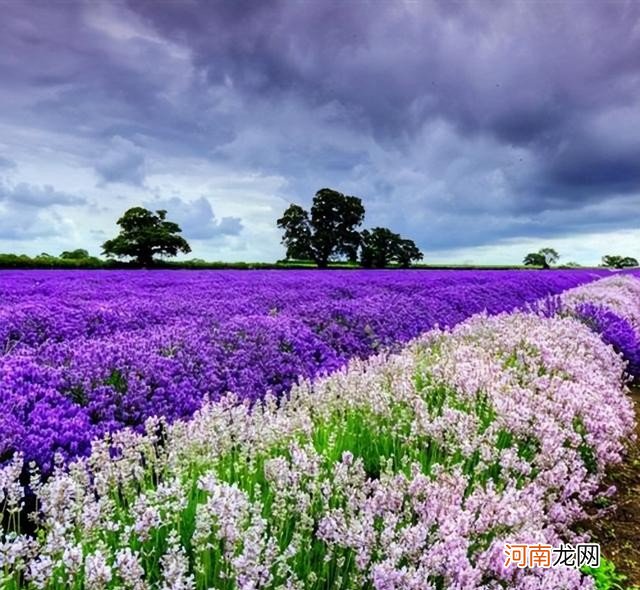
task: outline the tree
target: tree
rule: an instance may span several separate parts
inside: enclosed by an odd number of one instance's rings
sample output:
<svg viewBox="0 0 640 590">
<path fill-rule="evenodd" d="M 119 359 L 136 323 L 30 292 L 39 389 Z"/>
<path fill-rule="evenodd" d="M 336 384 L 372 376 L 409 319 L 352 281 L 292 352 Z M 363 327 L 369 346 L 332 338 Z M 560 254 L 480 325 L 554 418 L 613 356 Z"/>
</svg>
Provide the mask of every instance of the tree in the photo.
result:
<svg viewBox="0 0 640 590">
<path fill-rule="evenodd" d="M 364 230 L 361 235 L 361 264 L 366 268 L 385 268 L 392 260 L 398 249 L 401 239 L 400 235 L 386 228 L 376 227 L 369 230 Z"/>
<path fill-rule="evenodd" d="M 526 266 L 539 266 L 545 269 L 549 269 L 551 265 L 556 263 L 560 257 L 556 250 L 552 248 L 543 248 L 538 251 L 539 252 L 527 254 L 523 261 Z"/>
<path fill-rule="evenodd" d="M 535 266 L 544 267 L 548 268 L 544 255 L 537 253 L 528 253 L 523 260 L 524 266 Z"/>
<path fill-rule="evenodd" d="M 296 258 L 311 259 L 321 268 L 326 268 L 330 259 L 341 255 L 351 262 L 357 261 L 357 254 L 360 243 L 360 235 L 357 229 L 362 223 L 365 211 L 360 198 L 348 196 L 331 189 L 323 188 L 315 194 L 310 214 L 299 205 L 291 204 L 276 224 L 285 231 L 282 242 L 287 246 L 287 258 Z"/>
<path fill-rule="evenodd" d="M 102 246 L 104 254 L 110 257 L 128 257 L 133 258 L 142 266 L 152 266 L 154 256 L 175 256 L 180 252 L 189 253 L 191 248 L 184 238 L 180 236 L 181 230 L 178 224 L 166 220 L 166 210 L 157 210 L 155 213 L 142 207 L 133 207 L 126 211 L 117 223 L 121 228 L 119 235 L 112 239 L 105 242 Z"/>
<path fill-rule="evenodd" d="M 60 254 L 59 258 L 69 260 L 89 259 L 89 252 L 84 249 L 76 249 L 71 251 L 64 251 Z"/>
<path fill-rule="evenodd" d="M 408 268 L 414 261 L 418 261 L 424 258 L 423 254 L 412 240 L 408 239 L 401 239 L 396 256 L 396 262 L 403 268 Z"/>
<path fill-rule="evenodd" d="M 602 257 L 602 264 L 607 267 L 613 268 L 620 269 L 628 267 L 635 267 L 639 265 L 637 259 L 630 257 L 626 257 L 614 255 L 606 255 Z"/>
<path fill-rule="evenodd" d="M 560 256 L 556 250 L 552 248 L 543 248 L 539 250 L 539 254 L 543 255 L 545 259 L 545 263 L 543 266 L 546 268 L 548 268 L 559 260 Z"/>
<path fill-rule="evenodd" d="M 632 257 L 625 257 L 620 261 L 620 265 L 619 268 L 631 267 L 635 267 L 639 266 L 637 259 L 636 259 Z"/>
<path fill-rule="evenodd" d="M 422 259 L 423 255 L 412 240 L 406 239 L 386 228 L 376 227 L 370 230 L 364 230 L 361 235 L 361 265 L 367 268 L 384 268 L 391 263 L 395 263 L 407 269 L 413 261 Z"/>
<path fill-rule="evenodd" d="M 343 255 L 349 261 L 354 263 L 357 259 L 357 254 L 360 243 L 360 235 L 356 228 L 360 226 L 364 219 L 365 212 L 361 199 L 354 196 L 346 196 L 336 191 L 326 188 L 318 191 L 315 195 L 311 209 L 311 225 L 313 232 L 311 239 L 312 250 L 315 255 L 315 259 L 320 267 L 326 267 L 329 259 L 334 255 Z"/>
<path fill-rule="evenodd" d="M 308 213 L 299 205 L 291 204 L 285 211 L 282 217 L 277 220 L 277 226 L 286 230 L 282 241 L 286 246 L 286 255 L 287 259 L 299 259 L 306 260 L 313 259 L 313 255 L 311 249 L 311 230 Z"/>
</svg>

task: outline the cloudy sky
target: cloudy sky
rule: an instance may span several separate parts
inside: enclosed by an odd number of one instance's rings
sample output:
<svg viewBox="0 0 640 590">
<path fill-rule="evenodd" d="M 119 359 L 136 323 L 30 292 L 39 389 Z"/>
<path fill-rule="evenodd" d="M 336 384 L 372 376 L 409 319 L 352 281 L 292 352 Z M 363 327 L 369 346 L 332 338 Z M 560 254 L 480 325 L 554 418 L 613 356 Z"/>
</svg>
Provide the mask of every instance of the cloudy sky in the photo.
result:
<svg viewBox="0 0 640 590">
<path fill-rule="evenodd" d="M 193 256 L 214 260 L 274 260 L 284 255 L 275 221 L 291 201 L 308 206 L 316 190 L 328 186 L 364 199 L 367 226 L 383 225 L 414 239 L 432 262 L 518 262 L 530 250 L 554 245 L 568 262 L 596 263 L 605 252 L 640 256 L 640 1 L 546 1 L 400 2 L 390 0 L 222 1 L 71 1 L 0 0 L 0 250 L 36 254 L 83 246 L 98 255 L 101 242 L 115 234 L 115 221 L 126 208 L 136 205 L 167 209 L 193 247 Z"/>
</svg>

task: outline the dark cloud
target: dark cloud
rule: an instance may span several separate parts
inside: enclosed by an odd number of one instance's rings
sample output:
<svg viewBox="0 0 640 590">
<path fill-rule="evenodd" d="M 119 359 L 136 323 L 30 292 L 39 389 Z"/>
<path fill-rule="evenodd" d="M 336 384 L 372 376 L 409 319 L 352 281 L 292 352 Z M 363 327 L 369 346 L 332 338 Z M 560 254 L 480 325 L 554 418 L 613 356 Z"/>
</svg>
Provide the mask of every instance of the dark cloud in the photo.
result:
<svg viewBox="0 0 640 590">
<path fill-rule="evenodd" d="M 27 127 L 44 128 L 95 142 L 92 151 L 86 154 L 110 178 L 111 168 L 99 162 L 115 136 L 156 148 L 161 143 L 170 142 L 176 152 L 202 151 L 231 132 L 221 119 L 214 125 L 193 114 L 211 107 L 207 90 L 196 77 L 191 77 L 188 56 L 173 51 L 162 39 L 141 34 L 131 14 L 120 3 L 100 3 L 78 0 L 55 4 L 39 1 L 23 4 L 10 2 L 3 4 L 0 22 L 0 74 L 3 80 L 0 102 L 7 119 Z M 113 173 L 117 176 L 119 167 L 117 162 Z"/>
<path fill-rule="evenodd" d="M 508 145 L 529 151 L 535 168 L 506 182 L 511 194 L 506 208 L 524 213 L 580 207 L 587 202 L 607 200 L 620 192 L 637 193 L 640 188 L 639 146 L 603 151 L 600 139 L 589 131 L 592 121 L 609 110 L 632 105 L 639 109 L 640 81 L 640 4 L 632 1 L 601 4 L 594 2 L 533 3 L 529 2 L 493 2 L 489 7 L 474 2 L 450 3 L 381 3 L 377 2 L 271 3 L 249 8 L 243 3 L 194 3 L 186 10 L 183 5 L 135 1 L 130 6 L 166 37 L 188 44 L 196 62 L 213 84 L 227 80 L 252 99 L 279 101 L 294 95 L 312 110 L 334 102 L 342 107 L 343 123 L 359 133 L 371 132 L 384 149 L 411 152 L 416 135 L 432 121 L 446 121 L 463 140 L 479 136 L 494 138 L 497 152 Z M 339 153 L 345 149 L 313 158 L 300 152 L 280 167 L 286 172 L 310 165 L 340 179 L 335 163 L 342 161 L 349 173 L 356 165 Z M 612 121 L 607 131 L 612 136 L 623 132 L 628 121 Z M 426 160 L 425 168 L 432 167 L 432 183 L 444 171 Z M 505 157 L 497 166 L 506 170 L 512 164 Z M 487 231 L 477 242 L 492 241 L 493 235 Z M 308 144 L 319 146 L 311 136 Z"/>
<path fill-rule="evenodd" d="M 243 228 L 242 219 L 235 217 L 227 217 L 217 218 L 208 199 L 201 197 L 192 201 L 185 201 L 177 197 L 167 199 L 157 199 L 144 205 L 155 210 L 164 209 L 168 212 L 167 218 L 180 224 L 183 234 L 187 240 L 218 240 L 226 237 L 239 235 Z"/>
<path fill-rule="evenodd" d="M 450 250 L 452 242 L 451 237 L 454 233 L 456 247 L 471 247 L 486 243 L 498 244 L 504 241 L 534 237 L 541 238 L 559 238 L 577 236 L 587 233 L 597 233 L 639 228 L 640 224 L 640 198 L 636 197 L 631 199 L 613 199 L 603 203 L 586 206 L 577 210 L 544 211 L 537 214 L 512 216 L 507 214 L 499 216 L 484 214 L 472 216 L 464 212 L 454 212 L 430 217 L 427 222 L 410 221 L 406 226 L 427 251 Z M 492 237 L 490 243 L 485 239 L 488 234 Z M 464 227 L 464 232 L 459 231 L 458 227 Z"/>
<path fill-rule="evenodd" d="M 46 131 L 60 138 L 60 148 L 96 172 L 100 188 L 108 192 L 116 182 L 145 188 L 148 176 L 167 173 L 162 163 L 198 160 L 222 167 L 231 177 L 266 176 L 283 178 L 280 199 L 308 204 L 317 188 L 330 185 L 366 200 L 369 224 L 391 225 L 431 249 L 488 244 L 515 237 L 564 235 L 631 227 L 640 189 L 640 3 L 633 0 L 610 2 L 567 0 L 563 2 L 381 2 L 377 1 L 267 2 L 193 0 L 189 3 L 134 0 L 120 4 L 80 1 L 64 3 L 5 3 L 0 24 L 0 122 L 17 136 L 13 142 L 22 146 L 24 135 L 38 148 L 37 131 Z M 163 199 L 194 240 L 252 231 L 246 218 L 216 218 L 207 200 Z M 37 203 L 56 202 L 55 189 L 29 196 Z"/>
<path fill-rule="evenodd" d="M 603 150 L 597 145 L 574 145 L 560 153 L 550 161 L 549 171 L 552 180 L 562 187 L 575 188 L 598 195 L 603 189 L 610 192 L 624 192 L 637 193 L 640 187 L 640 141 L 636 149 L 620 152 Z"/>
<path fill-rule="evenodd" d="M 596 3 L 566 2 L 556 4 L 495 2 L 489 7 L 473 2 L 461 2 L 454 12 L 439 3 L 324 2 L 320 3 L 255 3 L 195 2 L 186 5 L 135 0 L 130 6 L 164 35 L 190 46 L 195 61 L 215 84 L 227 79 L 250 92 L 271 93 L 294 92 L 315 105 L 336 100 L 359 111 L 367 123 L 396 135 L 427 118 L 445 116 L 467 130 L 486 131 L 520 143 L 542 138 L 559 122 L 564 121 L 572 109 L 582 112 L 635 99 L 640 47 L 636 26 L 640 13 L 637 1 L 609 3 L 604 11 Z"/>
</svg>

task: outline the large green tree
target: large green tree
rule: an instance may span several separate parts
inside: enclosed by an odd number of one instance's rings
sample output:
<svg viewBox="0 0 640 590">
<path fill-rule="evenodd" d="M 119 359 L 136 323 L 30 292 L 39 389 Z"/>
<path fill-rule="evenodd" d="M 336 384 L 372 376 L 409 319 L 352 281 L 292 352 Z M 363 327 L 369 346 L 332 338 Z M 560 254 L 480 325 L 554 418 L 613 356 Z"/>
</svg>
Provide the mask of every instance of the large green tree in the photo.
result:
<svg viewBox="0 0 640 590">
<path fill-rule="evenodd" d="M 527 254 L 523 261 L 526 266 L 538 266 L 548 270 L 551 265 L 556 263 L 559 260 L 560 256 L 556 250 L 552 248 L 543 248 L 536 252 Z"/>
<path fill-rule="evenodd" d="M 278 227 L 284 230 L 282 241 L 287 249 L 287 258 L 301 258 L 314 260 L 320 268 L 326 268 L 332 258 L 343 257 L 352 262 L 356 261 L 361 238 L 357 228 L 362 224 L 365 212 L 361 199 L 354 196 L 348 196 L 332 189 L 324 188 L 315 193 L 310 214 L 299 205 L 291 204 L 277 222 Z"/>
<path fill-rule="evenodd" d="M 602 264 L 607 267 L 619 269 L 630 267 L 634 267 L 638 266 L 638 260 L 632 257 L 626 257 L 615 255 L 606 255 L 602 257 Z"/>
<path fill-rule="evenodd" d="M 368 230 L 364 230 L 361 234 L 361 244 L 360 263 L 366 268 L 384 268 L 393 262 L 405 268 L 410 266 L 412 262 L 422 259 L 423 255 L 412 240 L 404 239 L 398 234 L 387 228 L 377 227 Z"/>
<path fill-rule="evenodd" d="M 105 242 L 102 246 L 104 254 L 111 257 L 123 258 L 127 257 L 135 259 L 137 263 L 143 266 L 149 266 L 153 264 L 154 256 L 175 256 L 180 252 L 189 253 L 191 249 L 188 243 L 180 234 L 182 230 L 178 224 L 166 220 L 167 211 L 158 209 L 155 213 L 142 207 L 136 207 L 128 209 L 117 222 L 121 229 L 119 234 L 114 238 Z"/>
</svg>

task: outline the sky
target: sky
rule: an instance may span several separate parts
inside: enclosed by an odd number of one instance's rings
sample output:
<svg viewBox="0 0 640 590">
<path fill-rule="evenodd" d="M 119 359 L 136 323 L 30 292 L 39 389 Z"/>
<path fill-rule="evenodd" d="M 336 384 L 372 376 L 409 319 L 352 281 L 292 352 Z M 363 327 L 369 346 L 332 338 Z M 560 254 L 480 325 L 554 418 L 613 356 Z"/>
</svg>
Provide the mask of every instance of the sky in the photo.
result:
<svg viewBox="0 0 640 590">
<path fill-rule="evenodd" d="M 385 226 L 417 242 L 427 263 L 519 263 L 526 253 L 545 246 L 556 247 L 565 263 L 597 264 L 604 253 L 640 257 L 640 0 L 409 2 L 386 0 L 225 1 L 205 0 L 58 1 L 0 0 L 0 251 L 34 254 L 81 248 L 100 255 L 100 244 L 117 233 L 116 220 L 131 205 L 167 210 L 193 248 L 189 257 L 231 261 L 272 261 L 285 256 L 275 221 L 292 201 L 309 207 L 316 190 L 327 187 L 362 198 L 366 210 L 365 227 Z"/>
</svg>

